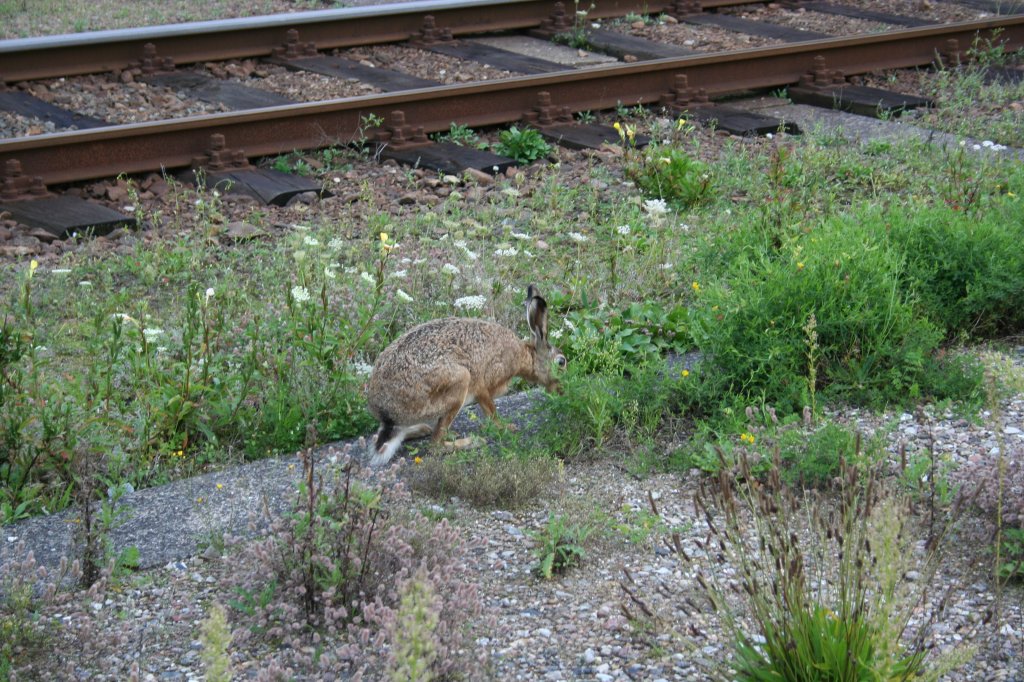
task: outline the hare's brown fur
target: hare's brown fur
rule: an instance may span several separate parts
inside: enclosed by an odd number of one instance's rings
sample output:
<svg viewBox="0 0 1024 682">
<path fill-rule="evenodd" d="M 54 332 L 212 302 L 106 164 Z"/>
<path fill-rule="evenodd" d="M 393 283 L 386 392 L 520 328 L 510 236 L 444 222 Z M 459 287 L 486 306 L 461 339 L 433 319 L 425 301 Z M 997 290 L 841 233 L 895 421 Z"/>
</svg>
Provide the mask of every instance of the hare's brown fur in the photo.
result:
<svg viewBox="0 0 1024 682">
<path fill-rule="evenodd" d="M 367 390 L 369 410 L 382 424 L 376 439 L 375 465 L 386 463 L 405 438 L 431 434 L 439 442 L 462 407 L 475 400 L 489 417 L 495 417 L 494 399 L 506 392 L 510 379 L 516 376 L 556 391 L 558 383 L 551 373 L 552 361 L 565 362 L 560 352 L 547 343 L 546 304 L 530 287 L 526 315 L 534 338 L 521 341 L 513 331 L 495 322 L 471 318 L 447 318 L 430 321 L 412 328 L 382 352 L 375 363 Z"/>
</svg>

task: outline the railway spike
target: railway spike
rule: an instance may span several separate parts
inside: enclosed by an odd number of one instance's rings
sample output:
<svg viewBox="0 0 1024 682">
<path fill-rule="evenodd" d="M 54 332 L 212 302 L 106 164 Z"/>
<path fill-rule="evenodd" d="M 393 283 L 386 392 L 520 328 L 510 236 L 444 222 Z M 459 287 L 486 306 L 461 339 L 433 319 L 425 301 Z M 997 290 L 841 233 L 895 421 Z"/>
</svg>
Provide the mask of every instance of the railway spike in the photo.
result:
<svg viewBox="0 0 1024 682">
<path fill-rule="evenodd" d="M 564 2 L 556 2 L 550 16 L 535 29 L 530 31 L 530 35 L 541 38 L 548 39 L 559 34 L 569 33 L 573 30 L 574 22 L 567 12 Z"/>
<path fill-rule="evenodd" d="M 197 169 L 201 168 L 208 171 L 247 170 L 252 168 L 247 159 L 244 150 L 227 148 L 225 136 L 221 134 L 212 134 L 210 138 L 210 146 L 205 155 L 193 158 L 192 168 Z"/>
<path fill-rule="evenodd" d="M 404 110 L 393 110 L 390 116 L 390 122 L 376 131 L 374 138 L 377 143 L 386 145 L 397 150 L 424 146 L 432 143 L 425 134 L 423 126 L 414 126 L 407 123 Z"/>
<path fill-rule="evenodd" d="M 537 95 L 537 104 L 529 111 L 523 114 L 523 122 L 539 127 L 563 124 L 573 122 L 571 108 L 567 106 L 557 106 L 552 104 L 550 92 L 541 90 Z"/>
<path fill-rule="evenodd" d="M 282 59 L 296 59 L 317 56 L 318 52 L 315 43 L 311 42 L 300 42 L 299 37 L 299 33 L 297 29 L 289 29 L 286 33 L 286 37 L 284 45 L 280 47 L 274 48 L 272 52 L 273 56 Z"/>
<path fill-rule="evenodd" d="M 452 30 L 448 27 L 440 28 L 436 27 L 436 21 L 434 15 L 426 15 L 423 19 L 422 29 L 411 37 L 408 41 L 410 45 L 420 47 L 452 42 L 454 39 Z"/>
<path fill-rule="evenodd" d="M 813 63 L 812 70 L 802 75 L 799 82 L 799 87 L 817 90 L 825 90 L 844 85 L 846 81 L 845 75 L 840 70 L 828 69 L 826 61 L 823 56 L 819 55 L 813 58 Z"/>
<path fill-rule="evenodd" d="M 699 0 L 677 0 L 671 6 L 667 14 L 677 19 L 688 16 L 697 15 L 702 13 L 703 9 Z"/>
<path fill-rule="evenodd" d="M 675 111 L 688 110 L 710 106 L 710 101 L 705 88 L 693 88 L 689 86 L 687 74 L 676 74 L 674 78 L 674 85 L 670 90 L 661 96 L 660 103 L 664 106 Z"/>
<path fill-rule="evenodd" d="M 0 179 L 0 200 L 7 201 L 15 201 L 35 199 L 43 197 L 52 196 L 43 182 L 42 178 L 37 176 L 27 176 L 23 172 L 19 159 L 8 159 L 5 166 L 3 175 Z"/>
<path fill-rule="evenodd" d="M 159 57 L 155 43 L 146 43 L 143 47 L 143 55 L 139 65 L 143 73 L 151 74 L 163 71 L 173 71 L 175 67 L 174 59 L 167 57 Z"/>
</svg>

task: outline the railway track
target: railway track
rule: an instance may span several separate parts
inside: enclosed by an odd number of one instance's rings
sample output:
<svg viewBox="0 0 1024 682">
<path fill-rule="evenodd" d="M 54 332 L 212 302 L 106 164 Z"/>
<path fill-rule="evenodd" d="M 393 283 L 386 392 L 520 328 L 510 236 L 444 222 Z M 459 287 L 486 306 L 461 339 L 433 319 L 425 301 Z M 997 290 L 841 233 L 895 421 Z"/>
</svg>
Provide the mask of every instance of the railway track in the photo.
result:
<svg viewBox="0 0 1024 682">
<path fill-rule="evenodd" d="M 230 173 L 233 181 L 271 185 L 266 194 L 284 196 L 304 190 L 302 184 L 263 173 L 253 180 L 247 158 L 343 144 L 368 138 L 391 154 L 412 153 L 412 159 L 424 158 L 428 133 L 446 130 L 454 123 L 478 128 L 524 121 L 562 140 L 600 141 L 602 132 L 574 135 L 573 114 L 630 105 L 657 105 L 723 124 L 730 112 L 713 108 L 712 99 L 738 92 L 795 86 L 808 100 L 828 104 L 844 99 L 854 109 L 859 95 L 845 82 L 848 77 L 881 70 L 958 62 L 976 41 L 995 41 L 1009 51 L 1024 48 L 1024 14 L 942 24 L 821 2 L 808 4 L 815 11 L 889 22 L 886 32 L 836 37 L 752 21 L 728 9 L 736 0 L 714 0 L 698 3 L 640 3 L 629 0 L 595 4 L 586 15 L 585 27 L 560 4 L 530 0 L 510 3 L 420 3 L 188 25 L 14 41 L 0 44 L 0 76 L 8 83 L 97 72 L 136 72 L 156 85 L 166 78 L 173 87 L 189 89 L 180 79 L 180 65 L 216 59 L 266 58 L 296 70 L 311 70 L 341 78 L 358 77 L 332 49 L 399 41 L 451 56 L 505 64 L 510 72 L 535 72 L 483 82 L 439 86 L 414 80 L 383 87 L 384 92 L 317 102 L 236 104 L 237 111 L 123 125 L 87 120 L 81 129 L 0 140 L 0 168 L 4 174 L 0 197 L 1 206 L 31 222 L 33 214 L 52 213 L 39 199 L 48 196 L 47 186 L 131 173 L 201 167 L 209 173 Z M 591 27 L 594 20 L 638 15 L 640 11 L 670 15 L 675 23 L 758 32 L 776 44 L 743 50 L 703 54 Z M 576 69 L 461 38 L 496 31 L 530 32 L 533 40 L 572 35 L 620 56 L 621 61 Z M 860 92 L 861 106 L 872 107 L 890 99 L 895 112 L 909 101 L 889 92 Z M 782 122 L 769 120 L 733 132 L 776 129 Z M 0 106 L 25 93 L 17 88 L 0 95 Z M 501 165 L 486 157 L 475 162 L 486 171 Z M 73 221 L 98 220 L 73 210 Z"/>
</svg>

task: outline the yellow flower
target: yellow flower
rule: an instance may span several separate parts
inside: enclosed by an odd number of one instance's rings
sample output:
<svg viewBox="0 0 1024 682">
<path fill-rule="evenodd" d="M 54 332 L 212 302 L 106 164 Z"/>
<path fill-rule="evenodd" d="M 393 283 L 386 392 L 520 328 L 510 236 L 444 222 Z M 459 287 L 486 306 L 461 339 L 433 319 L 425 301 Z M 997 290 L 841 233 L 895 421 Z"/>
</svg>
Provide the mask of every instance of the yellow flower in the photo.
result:
<svg viewBox="0 0 1024 682">
<path fill-rule="evenodd" d="M 755 444 L 756 439 L 754 435 L 745 432 L 745 433 L 741 434 L 740 439 L 743 442 L 748 443 L 751 445 Z"/>
<path fill-rule="evenodd" d="M 37 268 L 38 268 L 39 264 L 37 260 L 33 259 L 30 263 L 30 273 L 34 273 Z"/>
<path fill-rule="evenodd" d="M 802 262 L 797 262 L 796 266 L 798 270 L 802 270 L 804 267 L 804 263 Z"/>
<path fill-rule="evenodd" d="M 691 285 L 691 287 L 695 293 L 699 293 L 700 289 L 700 284 L 696 281 L 694 281 Z"/>
<path fill-rule="evenodd" d="M 635 127 L 631 126 L 628 123 L 626 126 L 626 135 L 631 142 L 635 139 Z"/>
<path fill-rule="evenodd" d="M 683 369 L 681 372 L 681 376 L 684 378 L 688 377 L 690 373 L 687 369 Z"/>
<path fill-rule="evenodd" d="M 617 132 L 622 140 L 624 140 L 626 135 L 620 123 L 616 121 L 613 125 L 613 127 Z"/>
<path fill-rule="evenodd" d="M 681 117 L 676 121 L 676 127 L 677 131 L 682 131 L 686 127 L 687 123 L 686 119 Z"/>
<path fill-rule="evenodd" d="M 223 489 L 223 484 L 221 483 L 217 483 L 215 487 L 219 490 Z"/>
<path fill-rule="evenodd" d="M 421 457 L 417 456 L 413 460 L 415 464 L 421 464 L 423 460 L 422 459 Z"/>
</svg>

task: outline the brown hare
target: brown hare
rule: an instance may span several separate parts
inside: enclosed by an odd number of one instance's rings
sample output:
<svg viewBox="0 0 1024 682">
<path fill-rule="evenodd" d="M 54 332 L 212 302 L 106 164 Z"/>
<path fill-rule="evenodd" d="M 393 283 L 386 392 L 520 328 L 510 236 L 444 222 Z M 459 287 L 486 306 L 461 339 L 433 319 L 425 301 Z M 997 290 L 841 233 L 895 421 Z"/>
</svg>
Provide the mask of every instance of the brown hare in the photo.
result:
<svg viewBox="0 0 1024 682">
<path fill-rule="evenodd" d="M 517 376 L 552 391 L 558 391 L 558 383 L 552 374 L 552 364 L 564 366 L 566 361 L 560 351 L 548 343 L 547 304 L 533 285 L 527 288 L 526 315 L 532 339 L 521 341 L 512 330 L 495 322 L 472 318 L 447 318 L 430 321 L 413 327 L 390 345 L 377 358 L 367 387 L 368 409 L 380 422 L 370 466 L 381 466 L 388 463 L 405 438 L 432 435 L 433 442 L 441 442 L 461 407 L 476 400 L 488 417 L 496 418 L 494 399 L 504 393 L 510 380 Z"/>
</svg>

